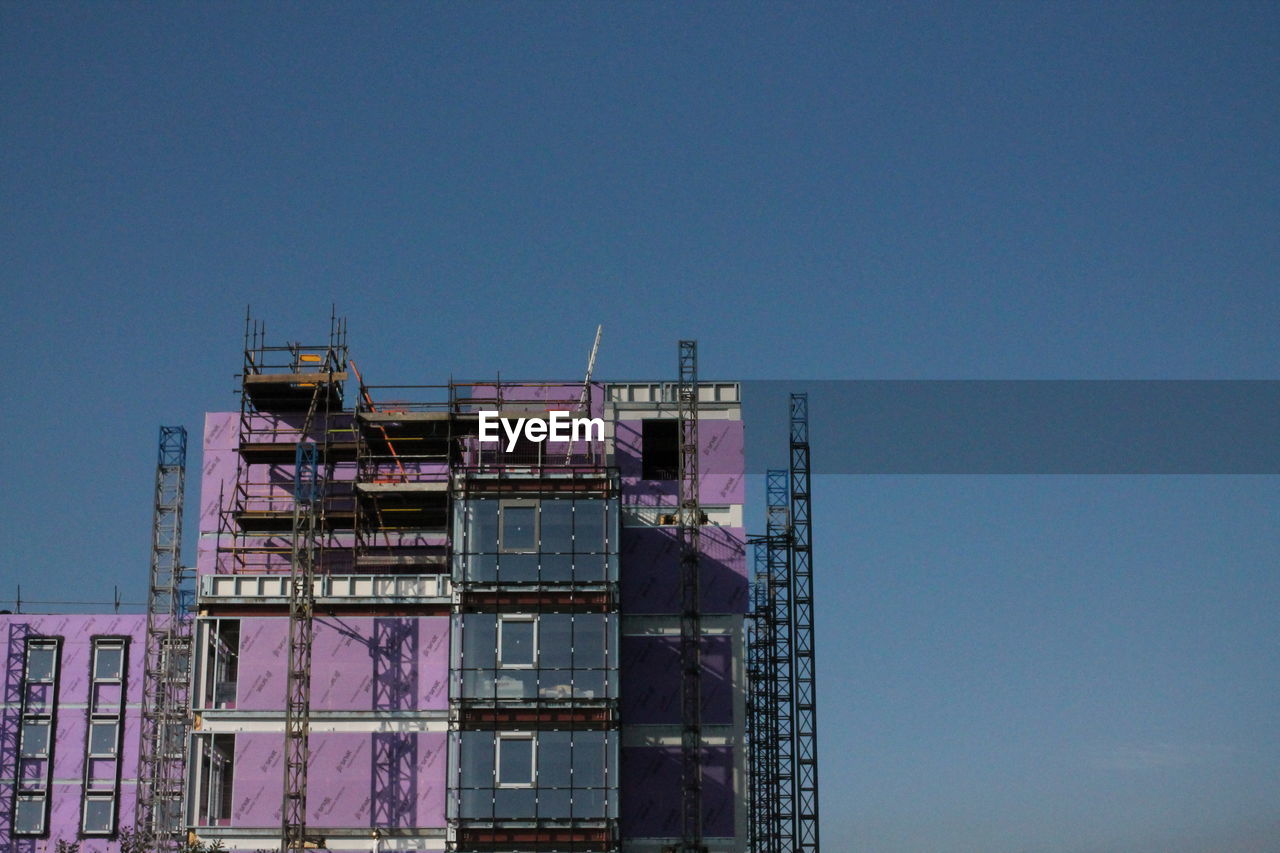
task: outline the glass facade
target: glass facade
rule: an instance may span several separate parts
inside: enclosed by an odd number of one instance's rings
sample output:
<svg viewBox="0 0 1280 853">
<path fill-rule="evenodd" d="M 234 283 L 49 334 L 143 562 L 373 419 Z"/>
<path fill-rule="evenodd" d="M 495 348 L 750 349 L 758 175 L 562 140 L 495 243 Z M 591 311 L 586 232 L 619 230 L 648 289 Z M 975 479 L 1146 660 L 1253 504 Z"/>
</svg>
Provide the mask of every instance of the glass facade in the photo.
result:
<svg viewBox="0 0 1280 853">
<path fill-rule="evenodd" d="M 607 583 L 617 579 L 617 502 L 604 499 L 566 496 L 537 498 L 479 498 L 467 500 L 455 520 L 454 536 L 455 548 L 454 578 L 472 583 L 527 584 Z"/>
<path fill-rule="evenodd" d="M 619 740 L 615 728 L 618 681 L 619 620 L 613 588 L 618 576 L 618 501 L 599 494 L 522 494 L 515 479 L 502 483 L 515 494 L 468 497 L 454 503 L 453 572 L 464 602 L 453 614 L 451 699 L 462 725 L 450 741 L 453 782 L 448 816 L 467 825 L 542 822 L 581 822 L 597 827 L 618 818 Z"/>
<path fill-rule="evenodd" d="M 541 730 L 537 731 L 466 731 L 459 733 L 459 760 L 458 817 L 465 820 L 599 820 L 617 817 L 617 733 L 608 731 Z"/>
</svg>

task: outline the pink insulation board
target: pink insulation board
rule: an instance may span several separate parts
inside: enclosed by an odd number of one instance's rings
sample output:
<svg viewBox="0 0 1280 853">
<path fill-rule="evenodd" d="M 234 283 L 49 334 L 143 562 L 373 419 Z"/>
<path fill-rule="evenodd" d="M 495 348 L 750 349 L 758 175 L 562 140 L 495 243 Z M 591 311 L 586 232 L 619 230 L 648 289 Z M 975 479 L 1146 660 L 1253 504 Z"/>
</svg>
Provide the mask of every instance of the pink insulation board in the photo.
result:
<svg viewBox="0 0 1280 853">
<path fill-rule="evenodd" d="M 621 719 L 624 724 L 678 724 L 681 720 L 681 677 L 679 637 L 663 636 L 622 636 L 621 641 Z M 734 697 L 733 690 L 732 640 L 726 636 L 704 636 L 701 645 L 701 704 L 702 722 L 709 724 L 727 724 L 733 722 Z"/>
<path fill-rule="evenodd" d="M 313 732 L 309 739 L 311 761 L 308 767 L 308 824 L 318 828 L 390 826 L 416 828 L 444 827 L 446 780 L 446 734 L 431 732 L 397 733 L 344 732 Z M 283 735 L 279 733 L 240 733 L 235 736 L 234 784 L 231 823 L 232 827 L 278 829 L 281 820 Z"/>
<path fill-rule="evenodd" d="M 677 532 L 673 527 L 627 527 L 621 529 L 621 607 L 625 614 L 678 614 L 681 608 Z M 745 613 L 747 608 L 748 588 L 745 555 L 745 528 L 709 526 L 701 528 L 699 540 L 701 557 L 699 563 L 701 605 L 705 613 Z"/>
<path fill-rule="evenodd" d="M 626 795 L 622 798 L 621 833 L 624 838 L 670 837 L 680 835 L 682 802 L 681 753 L 679 747 L 624 747 L 621 751 L 621 783 Z M 728 747 L 711 747 L 704 750 L 704 767 L 702 777 L 703 829 L 707 837 L 730 837 L 734 835 L 733 754 Z"/>
<path fill-rule="evenodd" d="M 441 710 L 447 708 L 449 617 L 319 617 L 315 618 L 311 693 L 312 709 L 339 711 L 408 710 Z M 255 617 L 242 619 L 236 710 L 278 710 L 283 707 L 287 675 L 288 619 L 284 617 Z"/>
<path fill-rule="evenodd" d="M 0 814 L 0 853 L 41 853 L 46 846 L 51 852 L 57 840 L 76 841 L 80 827 L 86 752 L 94 638 L 128 637 L 124 684 L 123 731 L 119 761 L 120 776 L 118 822 L 124 827 L 132 824 L 139 740 L 141 686 L 143 669 L 145 616 L 134 614 L 111 614 L 35 615 L 0 615 L 0 646 L 6 658 L 0 686 L 6 701 L 0 716 Z M 20 708 L 7 698 L 20 696 L 25 637 L 61 637 L 57 690 L 32 690 L 32 700 L 49 703 L 55 722 L 53 745 L 53 780 L 50 788 L 49 839 L 11 839 L 10 821 Z M 91 766 L 107 787 L 115 787 L 116 760 L 95 760 Z M 84 840 L 79 849 L 99 853 L 118 848 L 105 840 Z M 120 695 L 121 685 L 99 685 L 99 696 L 113 700 Z"/>
<path fill-rule="evenodd" d="M 745 484 L 743 475 L 745 463 L 743 422 L 739 420 L 723 420 L 705 419 L 698 423 L 699 466 L 699 500 L 708 505 L 740 504 L 745 501 Z M 647 480 L 642 478 L 642 420 L 619 420 L 615 425 L 615 460 L 624 485 L 623 503 L 643 506 L 672 504 L 676 502 L 676 482 L 672 480 Z"/>
</svg>

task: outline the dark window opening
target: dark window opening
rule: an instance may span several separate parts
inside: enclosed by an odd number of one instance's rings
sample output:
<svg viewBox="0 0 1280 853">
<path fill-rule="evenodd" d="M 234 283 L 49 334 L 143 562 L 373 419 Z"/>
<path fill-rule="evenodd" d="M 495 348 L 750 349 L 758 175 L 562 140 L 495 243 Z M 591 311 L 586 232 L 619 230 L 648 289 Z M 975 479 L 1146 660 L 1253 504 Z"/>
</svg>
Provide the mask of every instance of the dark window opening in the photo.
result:
<svg viewBox="0 0 1280 853">
<path fill-rule="evenodd" d="M 642 421 L 642 478 L 649 480 L 673 480 L 679 477 L 679 419 L 650 419 Z"/>
</svg>

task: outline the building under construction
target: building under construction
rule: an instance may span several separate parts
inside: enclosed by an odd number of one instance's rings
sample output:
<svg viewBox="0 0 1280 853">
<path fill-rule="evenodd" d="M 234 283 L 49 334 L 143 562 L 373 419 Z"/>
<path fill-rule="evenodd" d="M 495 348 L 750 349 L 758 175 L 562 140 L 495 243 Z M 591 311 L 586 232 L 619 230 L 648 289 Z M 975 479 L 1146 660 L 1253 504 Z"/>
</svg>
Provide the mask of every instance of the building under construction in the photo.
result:
<svg viewBox="0 0 1280 853">
<path fill-rule="evenodd" d="M 234 850 L 669 851 L 817 851 L 819 841 L 807 398 L 792 395 L 789 469 L 769 473 L 767 510 L 746 518 L 741 385 L 699 378 L 696 343 L 681 341 L 669 376 L 632 382 L 586 381 L 476 381 L 400 386 L 370 384 L 349 357 L 344 323 L 333 320 L 327 340 L 272 346 L 256 322 L 246 328 L 239 409 L 208 414 L 203 429 L 196 568 L 184 570 L 179 550 L 187 450 L 184 429 L 161 430 L 147 614 L 143 616 L 0 616 L 6 650 L 0 740 L 0 852 L 37 853 L 76 841 L 84 852 L 118 850 L 124 832 L 158 852 L 197 840 Z M 483 442 L 481 415 L 546 420 L 552 411 L 597 421 L 599 428 L 559 440 L 533 433 Z"/>
</svg>

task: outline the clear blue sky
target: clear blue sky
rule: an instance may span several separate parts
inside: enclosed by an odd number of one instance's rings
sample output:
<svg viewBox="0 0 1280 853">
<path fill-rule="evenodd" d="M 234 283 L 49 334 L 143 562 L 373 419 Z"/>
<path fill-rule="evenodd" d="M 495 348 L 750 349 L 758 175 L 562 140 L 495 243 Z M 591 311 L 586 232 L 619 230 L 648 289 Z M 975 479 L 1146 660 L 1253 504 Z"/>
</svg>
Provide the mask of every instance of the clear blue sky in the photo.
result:
<svg viewBox="0 0 1280 853">
<path fill-rule="evenodd" d="M 274 4 L 6 3 L 0 6 L 0 269 L 5 453 L 0 458 L 0 597 L 108 599 L 114 583 L 138 598 L 146 565 L 156 424 L 185 423 L 198 435 L 202 411 L 232 407 L 247 302 L 279 341 L 323 334 L 332 301 L 349 317 L 354 357 L 382 383 L 483 375 L 562 377 L 581 373 L 596 322 L 605 323 L 600 375 L 645 378 L 673 373 L 677 338 L 699 339 L 704 374 L 746 378 L 1280 378 L 1280 7 L 1273 3 L 709 4 Z M 1280 850 L 1280 600 L 1277 477 L 882 477 L 823 477 L 815 489 L 824 837 L 828 851 L 1209 853 Z"/>
</svg>

